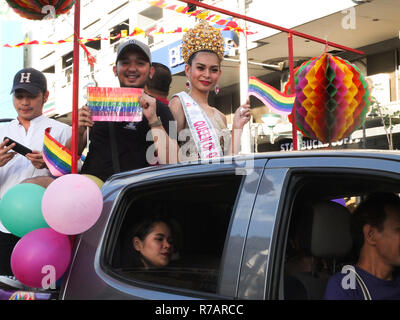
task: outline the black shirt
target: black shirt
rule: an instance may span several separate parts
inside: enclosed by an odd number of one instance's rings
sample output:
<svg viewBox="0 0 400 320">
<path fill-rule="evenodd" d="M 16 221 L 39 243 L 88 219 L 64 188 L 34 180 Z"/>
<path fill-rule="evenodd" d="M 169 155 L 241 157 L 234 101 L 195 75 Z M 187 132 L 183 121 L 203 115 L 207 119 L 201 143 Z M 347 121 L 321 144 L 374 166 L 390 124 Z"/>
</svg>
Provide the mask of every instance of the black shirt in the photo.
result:
<svg viewBox="0 0 400 320">
<path fill-rule="evenodd" d="M 120 172 L 146 167 L 149 163 L 146 158 L 146 154 L 149 147 L 153 145 L 153 140 L 146 141 L 147 134 L 151 130 L 144 115 L 142 122 L 96 122 L 89 132 L 90 143 L 89 150 L 81 171 L 82 174 L 91 174 L 105 181 L 113 174 L 116 173 L 113 166 L 111 141 L 110 132 L 110 126 L 114 126 L 116 148 L 116 152 L 119 160 Z M 169 121 L 175 121 L 168 107 L 157 100 L 156 105 L 156 113 L 161 118 L 162 124 L 166 132 L 169 133 Z"/>
</svg>

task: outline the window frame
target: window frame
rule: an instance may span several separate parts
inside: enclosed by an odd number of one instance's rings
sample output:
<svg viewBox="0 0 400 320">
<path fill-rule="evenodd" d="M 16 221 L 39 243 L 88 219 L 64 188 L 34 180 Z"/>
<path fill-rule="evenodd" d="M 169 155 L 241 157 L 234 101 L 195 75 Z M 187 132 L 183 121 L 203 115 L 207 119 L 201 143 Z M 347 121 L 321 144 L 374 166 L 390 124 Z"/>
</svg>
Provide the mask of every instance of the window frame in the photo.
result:
<svg viewBox="0 0 400 320">
<path fill-rule="evenodd" d="M 158 177 L 126 186 L 118 195 L 102 238 L 99 259 L 99 264 L 100 268 L 106 275 L 130 288 L 141 288 L 170 294 L 207 299 L 231 299 L 235 298 L 215 293 L 200 291 L 160 284 L 153 282 L 130 278 L 125 277 L 120 273 L 114 270 L 112 263 L 113 252 L 118 241 L 118 236 L 129 207 L 133 202 L 138 200 L 137 196 L 127 200 L 127 193 L 132 192 L 133 188 L 137 192 L 145 195 L 147 190 L 159 190 L 163 188 L 168 188 L 166 184 L 183 183 L 191 179 L 198 179 L 203 181 L 210 178 L 227 178 L 235 176 L 235 169 L 230 168 L 219 171 L 203 172 L 194 173 L 189 175 L 179 175 L 168 177 Z M 237 203 L 240 197 L 241 190 L 246 179 L 242 176 L 237 192 L 236 197 L 233 202 L 233 207 L 226 232 L 223 252 L 227 245 L 228 237 L 232 223 L 232 218 L 234 220 Z M 221 257 L 220 274 L 217 283 L 218 287 L 223 267 Z"/>
<path fill-rule="evenodd" d="M 283 204 L 282 208 L 278 212 L 276 218 L 275 228 L 272 240 L 271 249 L 271 259 L 269 265 L 266 286 L 266 291 L 265 299 L 275 299 L 284 300 L 284 279 L 285 257 L 289 232 L 290 224 L 292 220 L 293 208 L 301 189 L 298 188 L 299 183 L 306 178 L 300 176 L 302 175 L 313 174 L 311 175 L 322 174 L 327 174 L 331 175 L 338 174 L 351 174 L 355 180 L 357 176 L 368 176 L 368 179 L 386 179 L 394 181 L 398 179 L 400 183 L 400 174 L 393 172 L 383 171 L 376 166 L 368 168 L 362 167 L 358 168 L 322 166 L 320 167 L 306 168 L 292 168 L 288 171 L 286 179 L 288 187 L 285 190 L 285 194 L 282 198 Z"/>
</svg>

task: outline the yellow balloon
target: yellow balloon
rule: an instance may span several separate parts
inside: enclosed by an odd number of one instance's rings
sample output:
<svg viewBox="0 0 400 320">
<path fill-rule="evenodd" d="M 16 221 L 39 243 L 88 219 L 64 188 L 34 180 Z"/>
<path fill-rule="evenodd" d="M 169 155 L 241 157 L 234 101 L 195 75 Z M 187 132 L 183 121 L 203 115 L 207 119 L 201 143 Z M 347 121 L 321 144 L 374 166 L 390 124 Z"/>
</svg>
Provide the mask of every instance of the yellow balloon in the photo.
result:
<svg viewBox="0 0 400 320">
<path fill-rule="evenodd" d="M 85 176 L 89 178 L 96 183 L 99 188 L 101 188 L 104 183 L 102 180 L 95 176 L 88 174 L 82 174 Z"/>
</svg>

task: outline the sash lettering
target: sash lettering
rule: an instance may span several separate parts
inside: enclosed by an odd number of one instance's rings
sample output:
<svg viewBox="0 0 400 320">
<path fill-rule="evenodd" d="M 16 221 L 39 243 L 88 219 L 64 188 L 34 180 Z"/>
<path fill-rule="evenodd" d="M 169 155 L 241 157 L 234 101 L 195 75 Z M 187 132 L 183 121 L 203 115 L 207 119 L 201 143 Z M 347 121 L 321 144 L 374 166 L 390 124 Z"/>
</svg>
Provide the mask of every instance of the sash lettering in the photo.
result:
<svg viewBox="0 0 400 320">
<path fill-rule="evenodd" d="M 210 120 L 200 106 L 185 92 L 181 92 L 175 95 L 180 98 L 190 131 L 195 143 L 200 159 L 207 159 L 224 156 L 220 144 L 218 135 L 216 133 Z"/>
</svg>

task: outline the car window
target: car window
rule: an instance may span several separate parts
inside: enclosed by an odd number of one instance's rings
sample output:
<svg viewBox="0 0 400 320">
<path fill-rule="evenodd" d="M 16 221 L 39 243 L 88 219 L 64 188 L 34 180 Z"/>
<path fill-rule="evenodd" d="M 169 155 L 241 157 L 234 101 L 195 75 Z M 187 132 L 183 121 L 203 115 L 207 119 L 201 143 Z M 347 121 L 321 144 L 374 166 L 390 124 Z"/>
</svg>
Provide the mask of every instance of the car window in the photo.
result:
<svg viewBox="0 0 400 320">
<path fill-rule="evenodd" d="M 121 201 L 126 204 L 114 214 L 113 226 L 105 246 L 111 250 L 105 250 L 104 262 L 105 271 L 123 281 L 134 286 L 149 285 L 162 290 L 187 290 L 205 293 L 218 294 L 218 282 L 220 274 L 220 264 L 232 213 L 242 180 L 242 176 L 237 176 L 233 174 L 215 176 L 197 177 L 152 183 L 141 187 L 133 187 L 123 194 Z M 150 260 L 135 250 L 133 242 L 133 235 L 135 231 L 146 218 L 153 215 L 161 216 L 167 220 L 173 236 L 173 252 L 167 265 L 161 267 L 152 264 Z M 147 263 L 147 268 L 142 262 Z"/>
<path fill-rule="evenodd" d="M 284 252 L 279 254 L 284 260 L 282 269 L 281 298 L 292 300 L 318 300 L 323 299 L 327 283 L 330 277 L 336 273 L 341 272 L 343 267 L 356 264 L 358 255 L 351 230 L 351 214 L 364 197 L 370 193 L 378 191 L 400 193 L 399 177 L 393 174 L 389 177 L 370 171 L 343 170 L 343 173 L 336 169 L 334 173 L 324 172 L 301 174 L 303 173 L 294 174 L 291 178 L 291 195 L 286 204 L 286 217 L 289 219 L 282 224 L 286 229 L 286 238 L 275 239 L 281 243 L 286 243 L 286 248 Z"/>
</svg>

